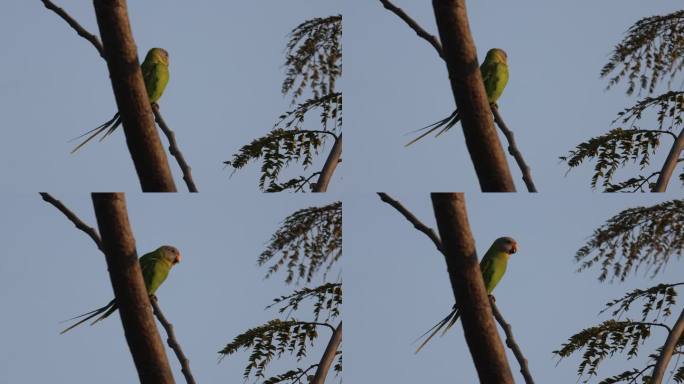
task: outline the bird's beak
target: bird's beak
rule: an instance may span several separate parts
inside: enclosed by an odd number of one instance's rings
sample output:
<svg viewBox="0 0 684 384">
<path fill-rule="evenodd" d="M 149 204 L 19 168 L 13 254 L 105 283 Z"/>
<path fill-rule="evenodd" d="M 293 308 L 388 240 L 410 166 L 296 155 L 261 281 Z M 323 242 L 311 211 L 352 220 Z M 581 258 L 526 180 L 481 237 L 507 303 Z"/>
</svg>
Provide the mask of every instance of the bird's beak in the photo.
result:
<svg viewBox="0 0 684 384">
<path fill-rule="evenodd" d="M 179 253 L 174 260 L 174 264 L 180 263 L 180 262 L 182 258 L 180 254 L 181 253 Z"/>
</svg>

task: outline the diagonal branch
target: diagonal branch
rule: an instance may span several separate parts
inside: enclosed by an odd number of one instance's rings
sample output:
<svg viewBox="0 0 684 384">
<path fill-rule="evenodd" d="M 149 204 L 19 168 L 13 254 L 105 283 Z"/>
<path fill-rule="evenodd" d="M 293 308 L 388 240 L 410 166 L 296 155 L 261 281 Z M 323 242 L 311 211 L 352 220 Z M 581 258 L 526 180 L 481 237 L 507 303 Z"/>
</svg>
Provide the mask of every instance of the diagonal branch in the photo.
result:
<svg viewBox="0 0 684 384">
<path fill-rule="evenodd" d="M 181 152 L 175 139 L 175 133 L 168 127 L 160 112 L 159 107 L 155 102 L 152 106 L 156 121 L 160 128 L 167 138 L 169 145 L 170 154 L 175 157 L 180 168 L 183 174 L 183 178 L 190 192 L 199 192 L 192 177 L 191 168 Z"/>
<path fill-rule="evenodd" d="M 100 56 L 105 59 L 104 49 L 101 43 L 98 38 L 94 35 L 90 33 L 84 28 L 63 9 L 59 7 L 53 3 L 49 0 L 41 0 L 45 7 L 50 10 L 54 12 L 70 25 L 76 32 L 80 36 L 87 40 L 97 49 Z"/>
<path fill-rule="evenodd" d="M 104 251 L 100 237 L 96 230 L 94 228 L 87 225 L 62 203 L 46 192 L 41 192 L 40 195 L 42 199 L 52 205 L 65 215 L 77 228 L 85 233 L 93 240 L 100 251 L 104 252 Z"/>
<path fill-rule="evenodd" d="M 174 351 L 179 360 L 184 375 L 188 384 L 194 384 L 195 381 L 190 372 L 189 361 L 183 352 L 180 345 L 175 338 L 175 333 L 172 326 L 164 316 L 159 307 L 156 298 L 150 300 L 153 307 L 154 313 L 157 318 L 165 329 L 167 333 L 167 341 L 169 345 Z M 95 229 L 87 225 L 61 202 L 48 193 L 42 192 L 40 194 L 43 200 L 54 206 L 61 212 L 79 229 L 88 235 L 93 240 L 100 251 L 104 252 L 102 241 L 100 237 Z"/>
<path fill-rule="evenodd" d="M 660 384 L 662 380 L 673 353 L 681 338 L 684 333 L 684 311 L 683 309 L 677 321 L 669 333 L 665 343 L 662 348 L 657 360 L 652 376 L 652 384 Z"/>
<path fill-rule="evenodd" d="M 518 148 L 513 136 L 513 132 L 508 128 L 498 111 L 492 108 L 492 112 L 497 125 L 505 136 L 508 142 L 508 148 L 509 152 L 515 159 L 523 174 L 523 180 L 527 186 L 528 192 L 537 192 L 536 188 L 533 182 L 529 166 L 525 162 L 521 152 Z M 443 50 L 441 45 L 435 36 L 431 35 L 427 32 L 414 20 L 401 9 L 387 0 L 379 0 L 383 5 L 387 9 L 394 13 L 401 19 L 422 38 L 432 45 L 442 59 L 446 61 Z"/>
<path fill-rule="evenodd" d="M 334 331 L 330 339 L 318 365 L 314 376 L 310 384 L 324 384 L 328 373 L 337 353 L 338 348 L 342 341 L 342 322 L 340 322 Z"/>
<path fill-rule="evenodd" d="M 514 157 L 522 173 L 522 178 L 529 192 L 538 192 L 532 178 L 530 168 L 525 161 L 517 146 L 514 136 L 514 134 L 508 127 L 501 116 L 496 105 L 490 105 L 496 124 L 505 136 L 509 145 L 508 146 L 509 154 Z"/>
<path fill-rule="evenodd" d="M 381 200 L 386 203 L 393 207 L 398 211 L 418 230 L 423 233 L 431 239 L 439 251 L 443 254 L 443 250 L 440 238 L 433 229 L 429 227 L 424 224 L 412 213 L 407 209 L 398 201 L 392 198 L 386 193 L 381 192 L 377 192 Z"/>
<path fill-rule="evenodd" d="M 652 192 L 665 192 L 670 179 L 678 162 L 678 158 L 684 149 L 684 129 L 682 129 L 672 146 L 664 163 L 655 186 Z"/>
<path fill-rule="evenodd" d="M 413 19 L 400 8 L 395 5 L 388 0 L 379 0 L 385 8 L 397 15 L 401 19 L 412 29 L 415 31 L 418 36 L 424 39 L 436 49 L 440 57 L 444 58 L 441 44 L 436 36 L 430 34 L 424 29 Z"/>
<path fill-rule="evenodd" d="M 506 344 L 513 352 L 520 366 L 520 369 L 527 384 L 533 384 L 532 377 L 527 364 L 527 360 L 514 339 L 511 326 L 505 320 L 496 306 L 494 300 L 491 300 L 491 305 L 494 316 L 504 331 L 507 337 Z M 402 204 L 385 193 L 379 192 L 378 194 L 382 200 L 396 209 L 410 222 L 414 225 L 414 227 L 431 239 L 438 249 L 443 254 L 441 241 L 432 229 L 423 224 L 420 220 L 416 218 L 414 214 L 407 210 Z"/>
<path fill-rule="evenodd" d="M 159 110 L 153 106 L 156 121 L 169 142 L 169 149 L 171 153 L 177 161 L 183 173 L 183 178 L 190 192 L 198 192 L 191 175 L 191 169 L 185 160 L 176 142 L 174 133 L 165 123 Z M 96 36 L 90 33 L 84 28 L 72 17 L 65 11 L 49 0 L 41 0 L 46 8 L 53 11 L 64 20 L 76 31 L 78 35 L 89 41 L 95 47 L 102 58 L 106 61 L 102 44 Z"/>
<path fill-rule="evenodd" d="M 152 305 L 154 313 L 157 318 L 166 331 L 167 335 L 167 343 L 176 355 L 180 363 L 182 372 L 188 384 L 195 384 L 195 381 L 190 369 L 189 362 L 176 338 L 173 326 L 166 318 L 163 314 L 158 304 L 156 296 L 151 296 L 150 301 Z"/>
<path fill-rule="evenodd" d="M 313 192 L 326 192 L 330 181 L 337 166 L 341 161 L 342 147 L 342 135 L 340 132 L 340 135 L 335 137 L 335 141 L 333 146 L 320 173 L 319 177 L 313 188 Z"/>
<path fill-rule="evenodd" d="M 520 366 L 520 371 L 524 379 L 526 384 L 534 384 L 534 381 L 529 370 L 528 363 L 514 337 L 511 325 L 506 322 L 495 303 L 494 297 L 490 295 L 490 302 L 493 314 L 495 318 L 503 330 L 506 336 L 505 343 L 513 353 Z"/>
</svg>

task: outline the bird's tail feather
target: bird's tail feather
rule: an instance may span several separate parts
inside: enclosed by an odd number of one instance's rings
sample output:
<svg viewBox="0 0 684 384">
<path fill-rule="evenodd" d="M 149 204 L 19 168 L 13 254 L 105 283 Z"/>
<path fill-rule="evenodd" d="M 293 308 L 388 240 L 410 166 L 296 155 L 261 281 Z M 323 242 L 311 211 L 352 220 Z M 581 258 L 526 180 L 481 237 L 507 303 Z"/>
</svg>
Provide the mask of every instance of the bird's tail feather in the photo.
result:
<svg viewBox="0 0 684 384">
<path fill-rule="evenodd" d="M 120 114 L 117 112 L 113 117 L 113 118 L 99 126 L 81 135 L 68 141 L 71 142 L 77 140 L 85 136 L 89 136 L 74 148 L 71 152 L 73 154 L 91 140 L 97 136 L 103 131 L 108 130 L 105 134 L 100 140 L 100 141 L 106 137 L 114 131 L 121 123 Z"/>
<path fill-rule="evenodd" d="M 417 353 L 446 325 L 448 324 L 448 326 L 442 335 L 453 325 L 460 315 L 457 309 L 455 307 L 448 315 L 419 337 L 416 340 L 416 342 L 425 336 L 429 334 L 429 335 L 419 346 L 414 353 Z"/>
<path fill-rule="evenodd" d="M 100 308 L 94 310 L 63 321 L 64 322 L 80 318 L 86 316 L 88 316 L 60 332 L 60 334 L 63 334 L 74 328 L 79 325 L 105 312 L 109 311 L 112 307 L 117 308 L 115 301 L 116 300 L 112 300 L 106 305 Z"/>
<path fill-rule="evenodd" d="M 106 318 L 118 309 L 118 306 L 115 302 L 106 312 L 89 324 L 91 325 L 91 326 L 100 321 Z"/>
<path fill-rule="evenodd" d="M 455 125 L 460 119 L 459 113 L 457 109 L 451 114 L 445 118 L 420 129 L 410 132 L 412 133 L 421 132 L 419 131 L 428 130 L 422 134 L 405 145 L 407 147 L 414 143 L 438 129 L 443 127 L 443 129 L 436 134 L 437 137 Z"/>
</svg>

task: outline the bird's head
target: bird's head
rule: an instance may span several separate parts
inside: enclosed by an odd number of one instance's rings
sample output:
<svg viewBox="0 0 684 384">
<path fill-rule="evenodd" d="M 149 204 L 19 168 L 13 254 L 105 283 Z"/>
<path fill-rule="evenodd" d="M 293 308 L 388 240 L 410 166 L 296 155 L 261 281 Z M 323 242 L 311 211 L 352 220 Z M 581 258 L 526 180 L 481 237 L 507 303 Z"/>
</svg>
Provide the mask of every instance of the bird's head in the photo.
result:
<svg viewBox="0 0 684 384">
<path fill-rule="evenodd" d="M 493 48 L 488 51 L 487 55 L 487 59 L 492 59 L 506 63 L 507 61 L 507 55 L 505 51 L 501 49 L 497 48 Z"/>
<path fill-rule="evenodd" d="M 174 265 L 180 262 L 181 260 L 181 255 L 178 249 L 172 246 L 166 245 L 162 245 L 159 249 L 163 257 Z"/>
<path fill-rule="evenodd" d="M 161 62 L 167 65 L 168 65 L 169 59 L 168 52 L 165 50 L 161 48 L 153 48 L 148 51 L 145 61 L 146 60 L 151 59 L 155 61 Z"/>
<path fill-rule="evenodd" d="M 516 253 L 518 247 L 517 243 L 513 238 L 509 237 L 501 237 L 496 239 L 493 245 L 496 251 L 500 252 L 504 252 L 510 255 Z"/>
</svg>

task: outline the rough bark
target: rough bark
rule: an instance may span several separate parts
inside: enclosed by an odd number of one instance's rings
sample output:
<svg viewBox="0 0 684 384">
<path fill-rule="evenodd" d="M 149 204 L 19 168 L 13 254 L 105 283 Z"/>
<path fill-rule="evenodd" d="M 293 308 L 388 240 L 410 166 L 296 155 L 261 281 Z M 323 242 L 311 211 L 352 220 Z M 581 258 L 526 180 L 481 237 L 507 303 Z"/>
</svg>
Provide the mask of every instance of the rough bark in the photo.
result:
<svg viewBox="0 0 684 384">
<path fill-rule="evenodd" d="M 126 338 L 141 383 L 165 384 L 174 382 L 171 370 L 162 341 L 156 326 L 137 256 L 135 242 L 128 219 L 124 195 L 120 193 L 93 193 L 92 198 L 110 277 Z"/>
<path fill-rule="evenodd" d="M 329 371 L 335 359 L 336 354 L 342 341 L 342 323 L 341 321 L 333 333 L 317 367 L 316 372 L 311 384 L 324 384 Z"/>
<path fill-rule="evenodd" d="M 468 221 L 464 197 L 462 193 L 433 193 L 431 197 L 453 292 L 458 307 L 461 312 L 461 319 L 465 337 L 479 377 L 481 384 L 514 384 L 511 370 L 506 358 L 503 344 L 498 334 L 489 301 L 480 270 L 474 242 Z"/>
<path fill-rule="evenodd" d="M 443 51 L 456 104 L 460 113 L 466 144 L 483 192 L 515 192 L 515 188 L 502 146 L 498 138 L 479 68 L 475 45 L 471 35 L 466 11 L 465 0 L 433 0 L 433 6 Z"/>
<path fill-rule="evenodd" d="M 154 118 L 140 68 L 137 51 L 129 22 L 125 0 L 93 0 L 95 12 L 113 89 L 121 119 L 128 147 L 144 192 L 175 192 L 176 188 L 172 177 L 167 158 L 154 123 Z"/>
</svg>

